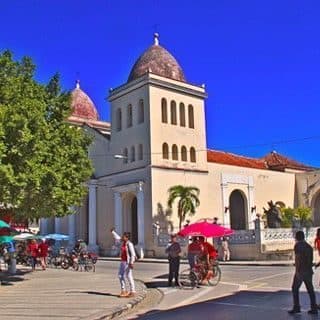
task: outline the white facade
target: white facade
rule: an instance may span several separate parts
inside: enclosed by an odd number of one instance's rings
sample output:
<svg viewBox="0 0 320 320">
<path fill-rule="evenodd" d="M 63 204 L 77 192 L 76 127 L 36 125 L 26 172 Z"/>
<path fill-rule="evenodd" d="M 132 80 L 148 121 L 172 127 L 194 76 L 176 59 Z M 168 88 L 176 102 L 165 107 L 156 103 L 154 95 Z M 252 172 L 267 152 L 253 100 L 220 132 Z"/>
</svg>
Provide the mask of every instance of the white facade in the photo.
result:
<svg viewBox="0 0 320 320">
<path fill-rule="evenodd" d="M 171 211 L 167 208 L 168 189 L 175 185 L 195 186 L 200 189 L 200 205 L 195 216 L 189 218 L 192 222 L 202 218 L 218 217 L 221 224 L 238 229 L 252 229 L 257 213 L 262 213 L 269 200 L 281 201 L 292 208 L 295 204 L 296 173 L 275 171 L 263 167 L 259 168 L 208 161 L 205 125 L 205 99 L 207 94 L 204 87 L 192 85 L 186 82 L 175 80 L 153 72 L 149 68 L 147 72 L 110 92 L 109 99 L 111 107 L 111 133 L 108 137 L 89 127 L 85 128 L 96 137 L 89 151 L 95 167 L 94 179 L 88 181 L 88 197 L 77 213 L 65 219 L 46 220 L 41 222 L 42 231 L 64 232 L 71 235 L 71 244 L 78 238 L 84 238 L 92 249 L 108 255 L 112 250 L 113 240 L 110 230 L 114 226 L 118 233 L 129 231 L 137 248 L 147 255 L 162 255 L 163 251 L 157 240 L 158 233 L 169 233 L 177 229 L 178 223 L 176 208 Z M 155 225 L 160 225 L 160 230 L 155 231 Z"/>
</svg>

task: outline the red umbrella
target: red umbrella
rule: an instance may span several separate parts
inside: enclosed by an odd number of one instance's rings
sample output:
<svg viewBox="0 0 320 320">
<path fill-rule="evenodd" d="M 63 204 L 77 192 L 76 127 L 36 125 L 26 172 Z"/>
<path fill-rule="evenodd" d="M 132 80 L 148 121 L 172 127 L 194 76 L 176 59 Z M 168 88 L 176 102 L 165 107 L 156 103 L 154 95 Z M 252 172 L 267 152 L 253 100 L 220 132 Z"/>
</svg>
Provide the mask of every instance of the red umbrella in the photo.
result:
<svg viewBox="0 0 320 320">
<path fill-rule="evenodd" d="M 183 236 L 194 236 L 215 237 L 220 237 L 230 235 L 234 233 L 233 229 L 226 228 L 220 225 L 216 224 L 213 223 L 212 220 L 208 219 L 203 219 L 187 226 L 181 230 L 178 234 L 178 235 Z"/>
</svg>

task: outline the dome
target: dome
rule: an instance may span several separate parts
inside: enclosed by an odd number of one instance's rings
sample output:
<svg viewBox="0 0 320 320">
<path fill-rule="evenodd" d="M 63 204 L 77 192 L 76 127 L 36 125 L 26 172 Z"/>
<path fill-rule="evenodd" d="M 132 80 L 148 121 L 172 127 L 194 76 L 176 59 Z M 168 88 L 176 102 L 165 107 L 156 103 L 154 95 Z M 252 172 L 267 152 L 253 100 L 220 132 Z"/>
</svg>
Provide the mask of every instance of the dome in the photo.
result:
<svg viewBox="0 0 320 320">
<path fill-rule="evenodd" d="M 164 77 L 169 78 L 174 80 L 186 82 L 186 80 L 182 69 L 175 58 L 169 53 L 166 49 L 159 45 L 158 35 L 157 32 L 154 36 L 155 43 L 146 50 L 138 59 L 135 63 L 131 71 L 127 83 L 138 78 L 148 72 Z"/>
<path fill-rule="evenodd" d="M 79 81 L 77 81 L 76 88 L 72 91 L 71 95 L 71 99 L 72 115 L 73 116 L 81 118 L 88 120 L 98 120 L 99 116 L 95 106 L 91 99 L 89 97 L 84 91 L 80 89 L 80 85 Z"/>
</svg>

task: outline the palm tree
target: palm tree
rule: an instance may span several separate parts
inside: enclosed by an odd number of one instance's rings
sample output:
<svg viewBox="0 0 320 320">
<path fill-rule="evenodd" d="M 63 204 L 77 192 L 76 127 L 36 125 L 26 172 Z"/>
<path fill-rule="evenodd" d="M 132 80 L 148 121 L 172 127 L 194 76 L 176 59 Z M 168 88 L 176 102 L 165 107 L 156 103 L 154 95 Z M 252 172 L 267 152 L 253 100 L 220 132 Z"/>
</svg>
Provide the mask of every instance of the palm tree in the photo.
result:
<svg viewBox="0 0 320 320">
<path fill-rule="evenodd" d="M 178 199 L 178 210 L 179 226 L 179 230 L 181 230 L 182 223 L 183 223 L 187 215 L 194 215 L 197 207 L 200 205 L 200 201 L 198 197 L 200 192 L 200 191 L 197 187 L 187 186 L 185 187 L 181 185 L 176 185 L 169 188 L 168 193 L 169 191 L 168 208 L 172 208 L 174 202 Z"/>
</svg>

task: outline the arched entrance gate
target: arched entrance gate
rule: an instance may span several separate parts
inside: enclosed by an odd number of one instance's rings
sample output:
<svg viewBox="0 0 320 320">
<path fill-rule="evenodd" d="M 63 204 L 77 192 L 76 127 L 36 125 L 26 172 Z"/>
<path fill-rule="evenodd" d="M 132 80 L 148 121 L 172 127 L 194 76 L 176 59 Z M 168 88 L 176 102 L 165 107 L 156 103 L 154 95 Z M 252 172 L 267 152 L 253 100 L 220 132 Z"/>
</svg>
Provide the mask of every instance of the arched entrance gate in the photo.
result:
<svg viewBox="0 0 320 320">
<path fill-rule="evenodd" d="M 113 188 L 114 194 L 114 212 L 115 228 L 118 233 L 129 232 L 131 233 L 131 241 L 141 249 L 144 249 L 145 245 L 145 227 L 144 223 L 145 219 L 144 214 L 144 197 L 143 182 L 136 183 L 122 186 L 115 187 Z"/>
<path fill-rule="evenodd" d="M 247 207 L 246 203 L 247 203 L 245 195 L 239 190 L 234 190 L 230 195 L 229 201 L 230 221 L 230 225 L 232 229 L 237 230 L 243 230 L 247 229 L 248 225 L 247 212 Z"/>
</svg>

